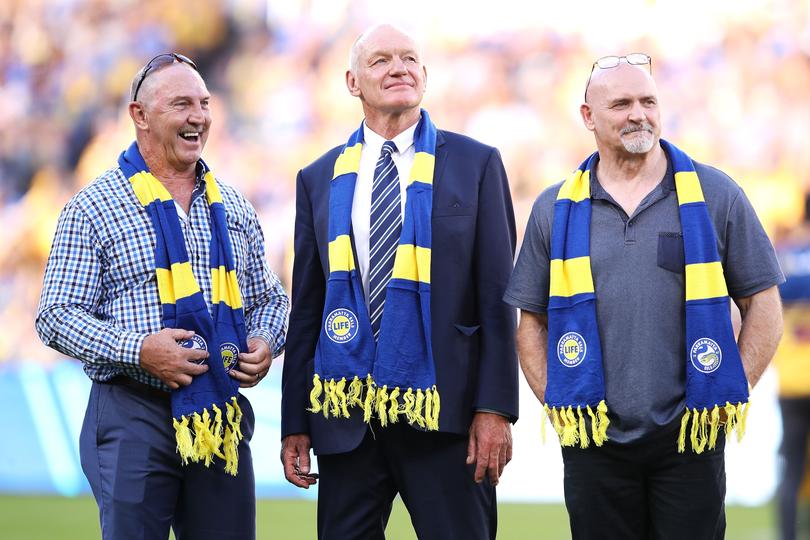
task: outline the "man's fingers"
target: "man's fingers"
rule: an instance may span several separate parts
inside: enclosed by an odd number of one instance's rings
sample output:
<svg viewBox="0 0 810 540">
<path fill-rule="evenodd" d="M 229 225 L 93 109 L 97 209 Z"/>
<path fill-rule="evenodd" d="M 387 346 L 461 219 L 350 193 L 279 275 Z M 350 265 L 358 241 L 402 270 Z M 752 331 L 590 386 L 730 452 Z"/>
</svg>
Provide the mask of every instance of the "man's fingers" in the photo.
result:
<svg viewBox="0 0 810 540">
<path fill-rule="evenodd" d="M 472 430 L 469 437 L 467 453 L 466 464 L 469 465 L 475 462 L 476 458 L 476 451 L 477 439 L 475 434 Z"/>
<path fill-rule="evenodd" d="M 490 456 L 487 469 L 489 478 L 491 485 L 496 486 L 498 483 L 500 475 L 502 468 L 500 464 L 499 456 L 499 452 L 493 451 Z"/>
<path fill-rule="evenodd" d="M 171 338 L 177 341 L 185 339 L 189 339 L 194 336 L 195 333 L 193 331 L 175 328 L 167 328 L 163 330 L 168 333 Z"/>
<path fill-rule="evenodd" d="M 477 454 L 476 466 L 474 475 L 474 479 L 477 484 L 482 481 L 487 470 L 489 462 L 489 458 L 488 455 L 482 452 L 479 448 Z"/>
<path fill-rule="evenodd" d="M 298 454 L 299 458 L 299 467 L 301 471 L 307 475 L 310 471 L 310 457 L 308 449 L 300 449 Z"/>
</svg>

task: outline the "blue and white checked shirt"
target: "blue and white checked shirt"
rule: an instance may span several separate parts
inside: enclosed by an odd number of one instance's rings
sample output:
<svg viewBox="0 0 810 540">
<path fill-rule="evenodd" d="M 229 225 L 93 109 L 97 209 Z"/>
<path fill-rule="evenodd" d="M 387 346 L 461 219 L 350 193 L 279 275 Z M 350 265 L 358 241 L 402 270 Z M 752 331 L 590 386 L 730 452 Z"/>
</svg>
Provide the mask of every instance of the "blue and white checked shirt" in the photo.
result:
<svg viewBox="0 0 810 540">
<path fill-rule="evenodd" d="M 36 322 L 37 331 L 45 344 L 68 356 L 82 360 L 87 375 L 93 380 L 105 381 L 122 374 L 144 383 L 167 390 L 167 386 L 140 368 L 139 354 L 145 336 L 162 330 L 162 308 L 159 300 L 154 258 L 156 235 L 149 217 L 120 168 L 106 172 L 72 198 L 61 213 L 47 265 Z M 260 337 L 268 343 L 274 357 L 282 352 L 285 342 L 289 301 L 277 277 L 268 267 L 265 259 L 264 238 L 254 209 L 235 189 L 219 181 L 243 304 L 248 337 Z M 188 216 L 179 218 L 194 275 L 209 305 L 211 301 L 211 281 L 209 254 L 211 235 L 210 211 L 205 196 L 205 181 L 198 177 Z"/>
</svg>

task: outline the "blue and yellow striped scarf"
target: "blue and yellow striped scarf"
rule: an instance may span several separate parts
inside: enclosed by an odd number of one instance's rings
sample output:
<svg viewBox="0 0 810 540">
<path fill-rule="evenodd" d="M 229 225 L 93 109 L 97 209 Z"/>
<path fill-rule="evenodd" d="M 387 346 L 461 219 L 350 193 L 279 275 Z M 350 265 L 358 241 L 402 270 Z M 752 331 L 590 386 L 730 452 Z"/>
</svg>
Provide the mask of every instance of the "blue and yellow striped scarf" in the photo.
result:
<svg viewBox="0 0 810 540">
<path fill-rule="evenodd" d="M 330 188 L 329 217 L 329 271 L 322 327 L 315 353 L 313 389 L 310 394 L 311 412 L 320 412 L 326 417 L 349 417 L 349 408 L 361 408 L 367 423 L 375 414 L 383 426 L 404 416 L 409 423 L 430 430 L 437 430 L 440 405 L 431 345 L 430 289 L 432 187 L 435 160 L 436 129 L 423 109 L 414 134 L 415 156 L 407 188 L 403 225 L 391 279 L 387 287 L 379 341 L 375 343 L 351 240 L 351 210 L 363 142 L 363 126 L 353 133 L 336 162 Z"/>
<path fill-rule="evenodd" d="M 590 416 L 593 442 L 600 447 L 607 438 L 608 420 L 600 342 L 596 312 L 596 299 L 590 260 L 590 222 L 591 218 L 590 175 L 599 153 L 594 153 L 563 183 L 555 202 L 551 240 L 550 292 L 548 312 L 548 379 L 545 410 L 559 436 L 562 446 L 588 447 L 589 441 L 584 411 Z M 687 155 L 663 139 L 659 142 L 673 164 L 685 254 L 686 386 L 686 411 L 682 419 L 678 442 L 678 451 L 683 453 L 688 431 L 693 449 L 697 454 L 715 447 L 720 425 L 720 408 L 725 409 L 727 437 L 735 428 L 739 439 L 743 436 L 748 405 L 748 386 L 730 320 L 730 301 L 717 248 L 715 232 L 693 163 Z"/>
<path fill-rule="evenodd" d="M 156 234 L 155 261 L 159 297 L 161 301 L 164 327 L 191 330 L 197 335 L 181 344 L 186 347 L 206 349 L 209 353 L 207 373 L 194 377 L 190 386 L 182 386 L 170 394 L 178 449 L 184 464 L 201 461 L 208 467 L 215 456 L 225 460 L 225 471 L 236 476 L 238 468 L 238 444 L 242 437 L 240 426 L 242 413 L 237 403 L 238 383 L 227 374 L 237 365 L 239 351 L 247 351 L 246 332 L 240 291 L 237 282 L 225 211 L 216 179 L 201 159 L 211 220 L 210 262 L 212 285 L 213 319 L 202 292 L 193 275 L 175 204 L 169 192 L 150 172 L 135 142 L 119 156 L 118 163 L 150 218 Z"/>
</svg>

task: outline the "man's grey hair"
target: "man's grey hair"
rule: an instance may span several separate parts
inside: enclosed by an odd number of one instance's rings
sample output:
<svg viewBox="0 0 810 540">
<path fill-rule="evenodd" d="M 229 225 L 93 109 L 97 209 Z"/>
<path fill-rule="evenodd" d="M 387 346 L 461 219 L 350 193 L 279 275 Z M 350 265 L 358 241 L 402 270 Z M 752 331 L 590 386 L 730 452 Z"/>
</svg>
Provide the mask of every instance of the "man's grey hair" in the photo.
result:
<svg viewBox="0 0 810 540">
<path fill-rule="evenodd" d="M 362 47 L 368 37 L 377 30 L 383 27 L 390 27 L 411 38 L 414 42 L 421 58 L 422 53 L 420 44 L 413 34 L 399 26 L 389 23 L 379 23 L 368 28 L 360 34 L 354 42 L 349 52 L 349 71 L 356 74 L 359 64 L 359 60 Z"/>
</svg>

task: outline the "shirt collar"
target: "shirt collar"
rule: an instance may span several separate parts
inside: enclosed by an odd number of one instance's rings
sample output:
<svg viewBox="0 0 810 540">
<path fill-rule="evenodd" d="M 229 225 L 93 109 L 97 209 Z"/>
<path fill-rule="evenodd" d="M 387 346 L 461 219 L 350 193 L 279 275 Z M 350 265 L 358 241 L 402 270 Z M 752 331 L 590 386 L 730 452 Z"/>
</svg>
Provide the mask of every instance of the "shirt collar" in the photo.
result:
<svg viewBox="0 0 810 540">
<path fill-rule="evenodd" d="M 606 199 L 613 200 L 610 196 L 599 183 L 596 170 L 596 166 L 599 160 L 598 155 L 595 161 L 589 178 L 591 199 Z M 669 156 L 665 154 L 667 161 L 667 168 L 663 178 L 659 185 L 660 192 L 665 193 L 676 190 L 674 178 L 674 170 Z"/>
<path fill-rule="evenodd" d="M 407 151 L 414 143 L 414 138 L 415 130 L 418 124 L 418 122 L 391 139 L 395 144 L 397 148 L 397 152 L 401 155 Z M 364 120 L 363 126 L 364 132 L 364 142 L 370 149 L 374 150 L 378 153 L 387 139 L 378 134 L 368 127 Z"/>
</svg>

